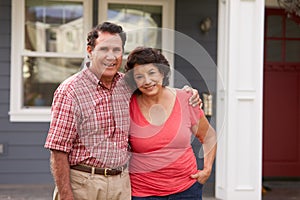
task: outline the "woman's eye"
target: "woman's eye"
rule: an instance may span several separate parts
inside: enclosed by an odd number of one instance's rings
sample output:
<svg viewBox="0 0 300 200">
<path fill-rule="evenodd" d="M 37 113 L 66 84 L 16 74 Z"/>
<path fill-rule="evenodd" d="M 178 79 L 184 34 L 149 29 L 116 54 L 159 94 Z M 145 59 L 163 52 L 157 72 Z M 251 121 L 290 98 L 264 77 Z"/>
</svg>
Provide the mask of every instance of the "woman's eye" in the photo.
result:
<svg viewBox="0 0 300 200">
<path fill-rule="evenodd" d="M 142 76 L 135 76 L 135 79 L 140 80 L 138 79 L 142 79 Z"/>
</svg>

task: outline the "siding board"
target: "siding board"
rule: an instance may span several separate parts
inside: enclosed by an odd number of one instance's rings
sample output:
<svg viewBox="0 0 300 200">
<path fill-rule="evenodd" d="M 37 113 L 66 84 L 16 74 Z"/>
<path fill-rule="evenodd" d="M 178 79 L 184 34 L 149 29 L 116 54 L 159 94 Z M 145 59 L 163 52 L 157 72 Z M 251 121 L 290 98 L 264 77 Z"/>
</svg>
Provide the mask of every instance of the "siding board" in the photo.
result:
<svg viewBox="0 0 300 200">
<path fill-rule="evenodd" d="M 9 10 L 11 5 L 11 0 L 1 0 L 0 3 L 0 7 L 8 7 Z"/>
<path fill-rule="evenodd" d="M 8 112 L 8 108 L 7 104 L 0 104 L 0 120 L 1 122 L 1 118 L 7 118 Z"/>
<path fill-rule="evenodd" d="M 47 132 L 49 127 L 49 123 L 48 122 L 42 123 L 43 122 L 38 123 L 30 122 L 10 122 L 8 116 L 6 117 L 8 118 L 2 118 L 0 124 L 1 122 L 1 129 L 2 131 L 11 132 L 15 132 L 18 134 L 23 134 L 33 132 L 45 133 Z"/>
<path fill-rule="evenodd" d="M 7 173 L 14 173 L 18 174 L 25 173 L 41 173 L 50 172 L 49 161 L 48 159 L 40 160 L 31 160 L 33 159 L 28 160 L 22 159 L 18 159 L 20 160 L 0 160 L 0 175 Z"/>
<path fill-rule="evenodd" d="M 7 76 L 0 76 L 0 90 L 3 89 L 5 90 L 6 88 L 8 91 L 10 83 L 10 78 Z M 1 53 L 1 49 L 0 51 Z"/>
<path fill-rule="evenodd" d="M 50 172 L 46 173 L 0 173 L 0 184 L 28 184 L 49 184 L 53 183 L 53 180 Z M 50 195 L 49 198 L 49 200 L 51 200 L 52 199 Z"/>
<path fill-rule="evenodd" d="M 11 14 L 11 9 L 9 5 L 3 6 L 0 5 L 1 6 L 0 11 L 1 11 L 0 14 L 0 19 L 5 20 L 10 20 L 11 16 L 10 18 Z"/>
<path fill-rule="evenodd" d="M 6 48 L 0 48 L 0 61 L 3 62 L 4 61 L 9 62 L 10 60 L 10 49 Z M 1 43 L 1 39 L 0 41 Z"/>
<path fill-rule="evenodd" d="M 20 146 L 13 145 L 9 145 L 5 144 L 5 150 L 8 153 L 4 152 L 4 156 L 0 156 L 0 161 L 4 159 L 9 160 L 25 160 L 23 159 L 30 160 L 50 160 L 48 159 L 50 155 L 50 154 L 48 149 L 46 149 L 41 145 L 18 145 Z"/>
<path fill-rule="evenodd" d="M 5 142 L 9 145 L 32 145 L 44 145 L 45 140 L 47 135 L 47 131 L 44 131 L 44 133 L 42 133 L 39 131 L 32 132 L 26 131 L 28 132 L 23 131 L 19 131 L 11 132 L 1 131 L 0 136 L 0 144 L 1 142 Z"/>
<path fill-rule="evenodd" d="M 0 76 L 5 76 L 9 77 L 10 73 L 10 66 L 9 68 L 10 63 L 6 61 L 1 61 L 0 64 Z"/>
<path fill-rule="evenodd" d="M 0 104 L 8 104 L 9 106 L 9 90 L 4 90 L 0 89 L 0 95 L 1 93 L 0 98 Z M 1 131 L 1 127 L 0 129 Z"/>
<path fill-rule="evenodd" d="M 10 48 L 11 42 L 11 37 L 9 35 L 5 34 L 0 34 L 0 42 L 1 40 L 0 44 L 0 48 Z"/>
<path fill-rule="evenodd" d="M 0 31 L 0 35 L 4 34 L 8 34 L 6 35 L 10 34 L 11 30 L 11 25 L 9 20 L 4 20 L 0 19 L 0 23 L 2 27 L 6 27 L 5 28 L 1 28 Z M 1 9 L 0 11 L 1 13 Z"/>
</svg>

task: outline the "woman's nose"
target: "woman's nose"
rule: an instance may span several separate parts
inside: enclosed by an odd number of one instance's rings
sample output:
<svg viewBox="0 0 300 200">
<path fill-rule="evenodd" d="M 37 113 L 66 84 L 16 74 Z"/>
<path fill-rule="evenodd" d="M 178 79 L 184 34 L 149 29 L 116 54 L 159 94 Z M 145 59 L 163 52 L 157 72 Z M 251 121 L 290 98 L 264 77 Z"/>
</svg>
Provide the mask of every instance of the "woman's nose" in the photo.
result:
<svg viewBox="0 0 300 200">
<path fill-rule="evenodd" d="M 150 77 L 146 75 L 145 78 L 144 82 L 146 83 L 144 84 L 148 84 L 151 83 L 151 78 Z"/>
</svg>

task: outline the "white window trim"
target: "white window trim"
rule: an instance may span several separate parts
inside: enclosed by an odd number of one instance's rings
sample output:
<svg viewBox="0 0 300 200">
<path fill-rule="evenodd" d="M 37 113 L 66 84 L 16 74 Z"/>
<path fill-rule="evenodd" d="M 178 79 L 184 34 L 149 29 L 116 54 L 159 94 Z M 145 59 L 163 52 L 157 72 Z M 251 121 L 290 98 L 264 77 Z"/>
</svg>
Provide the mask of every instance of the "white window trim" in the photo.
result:
<svg viewBox="0 0 300 200">
<path fill-rule="evenodd" d="M 12 13 L 11 38 L 11 71 L 10 80 L 11 78 L 10 87 L 10 109 L 9 113 L 10 117 L 10 121 L 19 122 L 50 122 L 50 107 L 33 107 L 27 108 L 23 107 L 23 100 L 22 102 L 23 94 L 22 71 L 22 56 L 26 55 L 35 56 L 60 57 L 58 56 L 67 57 L 73 57 L 84 58 L 85 54 L 75 55 L 53 53 L 25 52 L 24 49 L 24 31 L 25 4 L 25 0 L 12 0 Z M 65 0 L 63 1 L 79 2 L 83 2 L 84 10 L 84 24 L 84 30 L 83 41 L 85 41 L 87 32 L 91 29 L 92 25 L 92 14 L 91 10 L 93 10 L 92 3 L 94 2 L 91 0 Z"/>
<path fill-rule="evenodd" d="M 175 21 L 174 23 L 175 15 L 175 0 L 125 0 L 127 1 L 121 0 L 99 0 L 98 7 L 98 22 L 100 23 L 107 20 L 107 16 L 108 4 L 111 3 L 130 4 L 145 5 L 162 6 L 163 17 L 162 18 L 162 29 L 169 29 L 172 31 L 162 31 L 162 44 L 163 54 L 165 55 L 169 62 L 171 67 L 170 84 L 169 84 L 172 88 L 174 85 L 174 39 Z"/>
</svg>

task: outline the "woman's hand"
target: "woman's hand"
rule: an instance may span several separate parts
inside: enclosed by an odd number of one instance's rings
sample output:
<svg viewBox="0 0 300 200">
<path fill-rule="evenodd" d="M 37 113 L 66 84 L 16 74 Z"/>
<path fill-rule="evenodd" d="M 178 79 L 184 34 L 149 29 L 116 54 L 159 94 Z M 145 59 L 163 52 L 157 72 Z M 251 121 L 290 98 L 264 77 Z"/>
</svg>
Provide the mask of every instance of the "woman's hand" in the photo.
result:
<svg viewBox="0 0 300 200">
<path fill-rule="evenodd" d="M 197 179 L 197 180 L 199 183 L 204 184 L 208 179 L 211 173 L 211 170 L 207 169 L 202 169 L 204 170 L 197 170 L 199 171 L 195 174 L 193 174 L 192 173 L 191 178 L 196 179 Z"/>
</svg>

